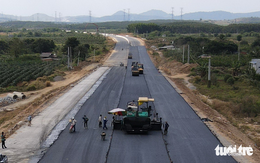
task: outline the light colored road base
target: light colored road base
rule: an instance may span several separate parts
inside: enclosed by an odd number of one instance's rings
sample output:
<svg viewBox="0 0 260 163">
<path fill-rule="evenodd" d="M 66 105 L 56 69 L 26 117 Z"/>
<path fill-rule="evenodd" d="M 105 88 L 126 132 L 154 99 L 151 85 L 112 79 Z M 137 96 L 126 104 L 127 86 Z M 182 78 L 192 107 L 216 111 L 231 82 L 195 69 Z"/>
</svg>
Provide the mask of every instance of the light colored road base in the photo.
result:
<svg viewBox="0 0 260 163">
<path fill-rule="evenodd" d="M 61 97 L 37 116 L 33 118 L 31 126 L 24 125 L 14 134 L 9 137 L 6 143 L 7 149 L 1 151 L 2 154 L 8 155 L 9 161 L 10 163 L 14 162 L 15 163 L 19 162 L 22 163 L 28 162 L 30 157 L 36 154 L 41 145 L 46 138 L 59 121 L 61 121 L 66 115 L 79 101 L 91 88 L 97 81 L 109 68 L 107 67 L 101 67 L 84 79 Z"/>
</svg>

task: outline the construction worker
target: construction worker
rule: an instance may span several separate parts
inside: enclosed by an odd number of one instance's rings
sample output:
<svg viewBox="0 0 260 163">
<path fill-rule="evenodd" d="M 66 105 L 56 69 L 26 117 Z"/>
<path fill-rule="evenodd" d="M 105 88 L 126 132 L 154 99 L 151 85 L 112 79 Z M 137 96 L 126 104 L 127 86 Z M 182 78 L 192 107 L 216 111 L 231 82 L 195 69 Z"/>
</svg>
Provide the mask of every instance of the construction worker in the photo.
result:
<svg viewBox="0 0 260 163">
<path fill-rule="evenodd" d="M 167 122 L 167 120 L 164 125 L 164 135 L 167 135 L 168 131 L 169 125 Z"/>
<path fill-rule="evenodd" d="M 102 116 L 101 113 L 98 119 L 99 123 L 99 127 L 102 127 Z"/>
<path fill-rule="evenodd" d="M 28 119 L 28 126 L 31 126 L 32 116 L 30 114 L 27 119 Z"/>
<path fill-rule="evenodd" d="M 108 120 L 107 121 L 106 117 L 104 117 L 103 124 L 103 129 L 108 129 L 106 125 Z"/>
<path fill-rule="evenodd" d="M 111 127 L 114 126 L 115 120 L 115 116 L 112 117 Z"/>
<path fill-rule="evenodd" d="M 2 147 L 3 149 L 8 147 L 5 146 L 5 142 L 6 140 L 4 132 L 2 132 L 1 139 L 2 143 Z"/>
<path fill-rule="evenodd" d="M 72 123 L 71 121 L 73 128 L 73 132 L 77 132 L 75 130 L 75 127 L 77 122 L 74 118 L 73 116 L 72 119 Z"/>
<path fill-rule="evenodd" d="M 84 125 L 84 128 L 88 128 L 88 124 L 87 124 L 89 119 L 85 116 L 87 115 L 84 115 L 82 119 L 83 119 L 84 123 L 83 121 Z"/>
</svg>

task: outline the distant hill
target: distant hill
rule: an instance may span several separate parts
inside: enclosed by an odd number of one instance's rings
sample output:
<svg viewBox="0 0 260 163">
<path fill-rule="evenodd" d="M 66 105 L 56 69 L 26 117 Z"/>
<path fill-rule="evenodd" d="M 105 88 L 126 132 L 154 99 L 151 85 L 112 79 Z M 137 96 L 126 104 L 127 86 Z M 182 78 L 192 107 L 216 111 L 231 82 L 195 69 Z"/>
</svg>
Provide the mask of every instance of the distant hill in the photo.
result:
<svg viewBox="0 0 260 163">
<path fill-rule="evenodd" d="M 201 20 L 199 19 L 208 20 L 231 20 L 241 18 L 259 17 L 260 17 L 260 12 L 244 13 L 233 13 L 222 11 L 214 11 L 212 12 L 202 12 L 188 13 L 183 15 L 183 19 L 186 20 Z M 180 18 L 181 17 L 177 17 L 176 19 Z"/>
<path fill-rule="evenodd" d="M 75 16 L 68 16 L 54 19 L 56 18 L 47 15 L 38 13 L 30 16 L 21 16 L 19 17 L 11 15 L 3 15 L 5 14 L 0 15 L 0 22 L 10 21 L 14 21 L 18 20 L 23 21 L 39 21 L 62 22 L 72 22 L 76 23 L 93 22 L 97 22 L 120 21 L 142 21 L 166 19 L 172 19 L 172 15 L 160 10 L 152 10 L 139 14 L 132 14 L 128 15 L 128 13 L 121 11 L 119 11 L 114 14 L 109 16 L 97 17 L 91 17 L 87 15 Z M 185 20 L 217 20 L 215 21 L 222 20 L 231 20 L 245 18 L 256 18 L 260 17 L 260 11 L 258 12 L 244 13 L 232 13 L 224 11 L 214 11 L 210 12 L 201 12 L 187 13 L 182 15 L 182 19 Z M 176 16 L 174 15 L 173 19 L 177 20 L 181 20 L 181 16 Z M 248 23 L 251 22 L 247 20 L 246 22 Z"/>
</svg>

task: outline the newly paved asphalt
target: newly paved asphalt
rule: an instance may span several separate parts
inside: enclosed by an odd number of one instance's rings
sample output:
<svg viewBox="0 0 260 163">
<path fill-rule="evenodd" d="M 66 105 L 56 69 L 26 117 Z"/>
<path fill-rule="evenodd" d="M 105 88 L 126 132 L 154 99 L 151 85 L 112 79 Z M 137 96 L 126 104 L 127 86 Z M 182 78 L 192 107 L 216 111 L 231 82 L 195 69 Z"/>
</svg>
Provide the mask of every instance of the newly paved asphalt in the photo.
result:
<svg viewBox="0 0 260 163">
<path fill-rule="evenodd" d="M 129 37 L 130 44 L 123 38 L 117 38 L 119 41 L 116 47 L 117 51 L 113 57 L 113 60 L 119 60 L 108 64 L 117 63 L 123 58 L 125 59 L 129 50 L 133 55 L 133 60 L 128 59 L 127 68 L 116 66 L 111 69 L 107 76 L 90 98 L 89 98 L 75 117 L 78 121 L 76 128 L 77 133 L 68 133 L 69 126 L 61 133 L 59 138 L 50 148 L 43 157 L 40 162 L 50 162 L 61 163 L 65 162 L 86 163 L 101 163 L 105 162 L 114 163 L 137 163 L 141 162 L 146 163 L 171 162 L 182 162 L 186 163 L 195 162 L 237 162 L 231 157 L 215 156 L 215 147 L 220 143 L 190 107 L 153 65 L 146 51 L 145 47 L 141 46 L 135 39 Z M 168 135 L 164 137 L 160 131 L 152 131 L 147 134 L 127 134 L 120 130 L 113 131 L 110 125 L 112 116 L 106 113 L 110 110 L 117 107 L 126 108 L 126 101 L 136 100 L 142 96 L 152 97 L 156 100 L 151 107 L 158 112 L 160 117 L 170 125 Z M 107 137 L 106 141 L 101 141 L 100 136 L 103 129 L 98 127 L 98 115 L 101 114 L 109 119 L 109 125 L 108 130 L 105 130 Z M 144 64 L 144 74 L 139 76 L 131 76 L 130 65 L 132 61 L 137 61 Z M 82 117 L 85 113 L 89 118 L 89 129 L 84 129 L 82 125 Z"/>
</svg>

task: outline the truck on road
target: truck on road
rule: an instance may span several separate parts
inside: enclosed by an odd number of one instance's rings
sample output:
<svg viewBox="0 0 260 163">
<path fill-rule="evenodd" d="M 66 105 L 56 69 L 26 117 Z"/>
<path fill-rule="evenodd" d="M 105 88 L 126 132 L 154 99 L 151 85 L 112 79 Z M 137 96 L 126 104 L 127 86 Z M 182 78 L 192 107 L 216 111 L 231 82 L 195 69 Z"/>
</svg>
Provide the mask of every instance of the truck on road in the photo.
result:
<svg viewBox="0 0 260 163">
<path fill-rule="evenodd" d="M 129 53 L 128 58 L 128 59 L 132 59 L 132 53 Z"/>
<path fill-rule="evenodd" d="M 143 64 L 139 63 L 137 64 L 138 68 L 139 74 L 143 74 L 143 70 L 144 70 Z"/>
<path fill-rule="evenodd" d="M 131 73 L 132 71 L 132 76 L 139 76 L 138 62 L 132 62 Z"/>
</svg>

